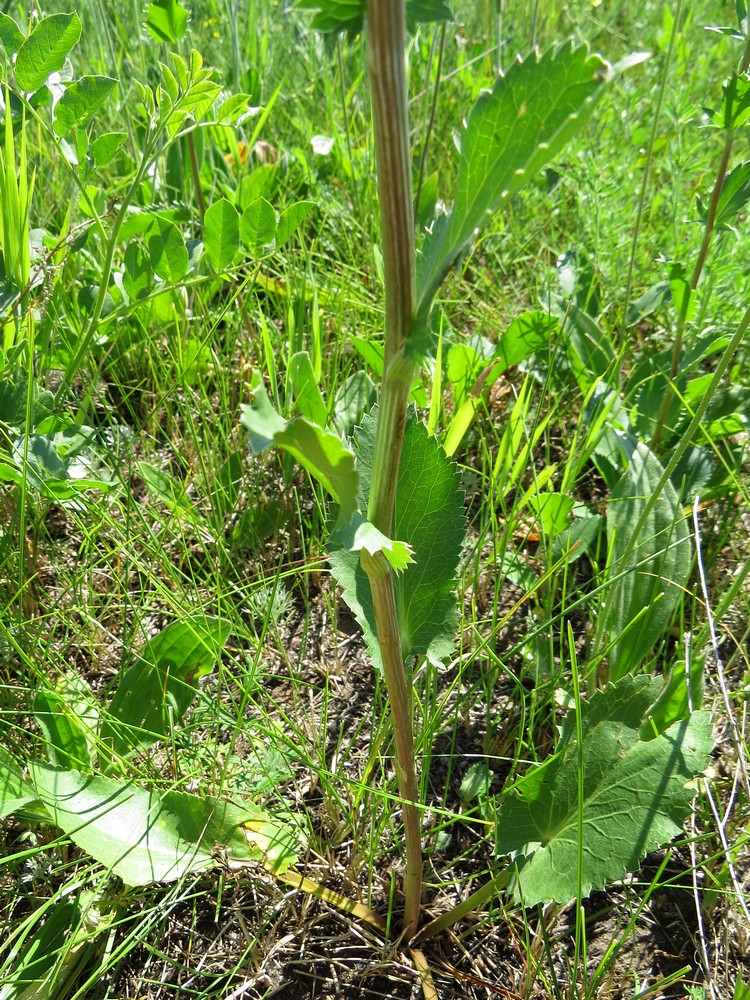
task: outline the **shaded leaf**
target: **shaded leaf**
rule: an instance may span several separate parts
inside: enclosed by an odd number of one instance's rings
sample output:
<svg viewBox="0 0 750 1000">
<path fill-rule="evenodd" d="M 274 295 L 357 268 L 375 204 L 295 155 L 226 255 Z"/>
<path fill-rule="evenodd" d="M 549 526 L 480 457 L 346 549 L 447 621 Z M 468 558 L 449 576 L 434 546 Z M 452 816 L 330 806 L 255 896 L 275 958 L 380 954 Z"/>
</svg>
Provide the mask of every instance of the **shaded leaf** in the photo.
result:
<svg viewBox="0 0 750 1000">
<path fill-rule="evenodd" d="M 639 868 L 644 856 L 680 833 L 694 793 L 687 783 L 708 766 L 713 745 L 709 713 L 698 712 L 675 724 L 659 736 L 643 742 L 637 733 L 660 688 L 658 678 L 629 676 L 597 693 L 581 705 L 583 737 L 583 786 L 580 790 L 583 812 L 583 841 L 578 843 L 579 785 L 575 711 L 565 717 L 559 753 L 533 770 L 502 796 L 496 827 L 497 852 L 517 859 L 514 894 L 526 907 L 553 900 L 565 904 L 577 895 L 578 860 L 580 851 L 583 896 Z"/>
<path fill-rule="evenodd" d="M 667 481 L 625 563 L 623 559 L 630 545 L 632 532 L 654 491 L 663 472 L 661 464 L 646 446 L 639 442 L 620 481 L 613 491 L 607 512 L 607 529 L 610 540 L 609 574 L 612 581 L 606 600 L 607 630 L 614 644 L 609 654 L 609 674 L 614 680 L 640 667 L 669 624 L 673 612 L 682 596 L 689 575 L 692 553 L 687 524 L 674 487 Z"/>
<path fill-rule="evenodd" d="M 722 186 L 716 211 L 714 222 L 715 227 L 720 230 L 728 230 L 738 214 L 747 203 L 750 198 L 750 161 L 746 161 L 737 165 L 727 173 Z M 698 212 L 701 221 L 706 222 L 706 209 L 699 199 Z"/>
</svg>

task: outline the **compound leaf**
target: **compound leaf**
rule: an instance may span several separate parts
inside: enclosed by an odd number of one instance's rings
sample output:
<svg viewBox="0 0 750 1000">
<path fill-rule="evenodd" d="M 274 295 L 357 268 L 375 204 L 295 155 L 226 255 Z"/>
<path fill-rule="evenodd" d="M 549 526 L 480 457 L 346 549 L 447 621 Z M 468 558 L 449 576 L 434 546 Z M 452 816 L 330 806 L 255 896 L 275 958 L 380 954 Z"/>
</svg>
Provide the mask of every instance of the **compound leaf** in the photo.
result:
<svg viewBox="0 0 750 1000">
<path fill-rule="evenodd" d="M 81 127 L 87 125 L 97 111 L 101 107 L 117 84 L 115 79 L 104 76 L 85 76 L 65 87 L 65 92 L 55 106 L 54 130 L 58 136 L 65 136 L 75 127 Z"/>
<path fill-rule="evenodd" d="M 239 247 L 240 241 L 240 221 L 238 212 L 234 205 L 226 199 L 222 198 L 214 202 L 206 211 L 204 221 L 203 239 L 207 255 L 212 265 L 216 271 L 221 271 L 230 266 Z"/>
<path fill-rule="evenodd" d="M 661 688 L 659 678 L 628 676 L 598 692 L 581 705 L 583 737 L 583 786 L 579 790 L 575 711 L 564 722 L 560 752 L 544 764 L 528 774 L 503 795 L 497 819 L 496 850 L 517 859 L 513 893 L 526 907 L 553 900 L 566 904 L 577 895 L 579 849 L 583 896 L 638 869 L 645 855 L 679 834 L 694 794 L 688 783 L 708 766 L 713 745 L 709 713 L 698 712 L 674 724 L 658 737 L 642 740 L 638 731 Z M 578 842 L 579 795 L 583 811 L 582 844 Z"/>
</svg>

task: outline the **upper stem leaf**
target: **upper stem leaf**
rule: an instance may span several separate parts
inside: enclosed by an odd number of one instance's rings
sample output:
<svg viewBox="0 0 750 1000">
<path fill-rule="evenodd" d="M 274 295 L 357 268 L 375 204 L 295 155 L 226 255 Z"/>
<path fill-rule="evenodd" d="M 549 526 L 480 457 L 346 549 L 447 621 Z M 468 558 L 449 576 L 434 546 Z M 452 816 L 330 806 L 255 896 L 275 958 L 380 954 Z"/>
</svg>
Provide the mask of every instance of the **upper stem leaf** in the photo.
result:
<svg viewBox="0 0 750 1000">
<path fill-rule="evenodd" d="M 597 55 L 590 54 L 587 47 L 576 47 L 570 42 L 540 55 L 536 53 L 514 63 L 505 75 L 499 78 L 491 91 L 481 95 L 472 109 L 462 136 L 455 200 L 451 212 L 439 218 L 426 236 L 418 262 L 418 329 L 423 328 L 434 294 L 450 267 L 468 246 L 487 213 L 497 211 L 535 174 L 554 157 L 589 118 L 610 72 L 609 66 Z"/>
</svg>

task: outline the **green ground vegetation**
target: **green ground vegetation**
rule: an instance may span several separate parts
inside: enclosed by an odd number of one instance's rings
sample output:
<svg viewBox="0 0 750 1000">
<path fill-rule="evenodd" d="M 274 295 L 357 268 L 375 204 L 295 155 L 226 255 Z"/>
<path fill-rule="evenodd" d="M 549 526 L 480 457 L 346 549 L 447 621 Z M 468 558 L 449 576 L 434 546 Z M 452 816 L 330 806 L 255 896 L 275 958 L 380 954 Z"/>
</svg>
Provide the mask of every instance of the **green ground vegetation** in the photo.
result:
<svg viewBox="0 0 750 1000">
<path fill-rule="evenodd" d="M 363 4 L 216 0 L 5 4 L 0 19 L 0 714 L 0 998 L 352 996 L 531 997 L 747 997 L 750 993 L 747 717 L 750 541 L 748 455 L 750 21 L 743 3 L 408 2 L 404 155 L 409 225 L 383 183 L 387 143 L 370 86 Z M 408 416 L 393 515 L 379 518 L 377 420 L 392 406 L 386 386 L 397 381 Z M 394 349 L 389 337 L 395 279 L 389 209 L 414 271 L 413 323 Z M 396 650 L 387 651 L 378 587 L 392 588 Z M 400 710 L 386 660 L 395 657 L 407 681 Z M 404 747 L 415 768 L 404 780 Z"/>
</svg>

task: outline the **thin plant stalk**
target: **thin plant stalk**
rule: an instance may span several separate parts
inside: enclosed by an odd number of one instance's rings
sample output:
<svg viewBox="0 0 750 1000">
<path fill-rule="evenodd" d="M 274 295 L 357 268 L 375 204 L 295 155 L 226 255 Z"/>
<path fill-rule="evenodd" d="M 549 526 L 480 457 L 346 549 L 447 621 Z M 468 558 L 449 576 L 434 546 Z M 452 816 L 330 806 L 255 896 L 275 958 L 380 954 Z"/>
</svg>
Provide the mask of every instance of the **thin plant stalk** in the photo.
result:
<svg viewBox="0 0 750 1000">
<path fill-rule="evenodd" d="M 732 100 L 727 109 L 726 134 L 720 162 L 707 208 L 702 241 L 689 284 L 690 295 L 683 296 L 677 322 L 677 328 L 673 346 L 670 376 L 673 382 L 677 377 L 690 300 L 696 290 L 704 269 L 712 236 L 714 232 L 717 212 L 720 198 L 729 169 L 737 126 L 733 122 L 734 108 Z M 662 435 L 672 397 L 668 392 L 664 399 L 651 443 L 652 451 L 657 447 Z M 750 67 L 750 28 L 746 32 L 742 56 L 737 73 L 737 78 L 744 77 Z"/>
<path fill-rule="evenodd" d="M 405 0 L 371 0 L 368 6 L 368 72 L 371 95 L 381 223 L 386 315 L 384 364 L 368 510 L 369 520 L 389 537 L 392 531 L 396 489 L 413 369 L 412 362 L 405 356 L 404 347 L 413 323 L 416 306 L 415 250 L 405 53 Z M 372 557 L 363 552 L 362 565 L 369 578 L 385 680 L 394 724 L 395 766 L 403 810 L 406 855 L 404 931 L 409 939 L 417 932 L 420 913 L 422 877 L 421 829 L 413 732 L 413 709 L 405 671 L 397 615 L 393 572 L 382 553 Z"/>
</svg>

